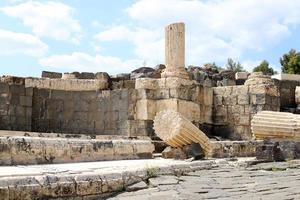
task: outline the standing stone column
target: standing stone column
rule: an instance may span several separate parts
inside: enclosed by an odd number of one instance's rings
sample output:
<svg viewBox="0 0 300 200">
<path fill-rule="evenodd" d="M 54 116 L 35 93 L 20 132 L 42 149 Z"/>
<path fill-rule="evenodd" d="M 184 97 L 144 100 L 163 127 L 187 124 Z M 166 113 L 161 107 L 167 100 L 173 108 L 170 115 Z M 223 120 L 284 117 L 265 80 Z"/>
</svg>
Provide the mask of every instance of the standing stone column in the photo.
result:
<svg viewBox="0 0 300 200">
<path fill-rule="evenodd" d="M 188 73 L 185 69 L 185 24 L 183 23 L 176 23 L 168 25 L 165 29 L 165 58 L 166 68 L 162 74 L 162 78 L 169 77 L 176 77 L 185 79 L 189 79 Z"/>
</svg>

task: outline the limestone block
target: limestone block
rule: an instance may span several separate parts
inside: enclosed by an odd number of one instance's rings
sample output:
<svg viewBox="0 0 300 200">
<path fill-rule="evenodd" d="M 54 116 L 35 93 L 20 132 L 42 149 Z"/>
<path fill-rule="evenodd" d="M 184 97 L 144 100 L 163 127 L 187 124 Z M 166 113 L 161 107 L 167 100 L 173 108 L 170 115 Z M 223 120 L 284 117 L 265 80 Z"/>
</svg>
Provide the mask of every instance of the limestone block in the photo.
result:
<svg viewBox="0 0 300 200">
<path fill-rule="evenodd" d="M 236 80 L 240 79 L 245 80 L 248 78 L 248 72 L 236 72 L 235 77 Z"/>
<path fill-rule="evenodd" d="M 154 90 L 159 89 L 158 84 L 158 79 L 146 78 L 139 78 L 135 80 L 135 89 L 149 89 Z"/>
<path fill-rule="evenodd" d="M 250 74 L 250 75 L 246 81 L 244 85 L 262 85 L 260 84 L 269 85 L 274 85 L 274 81 L 272 80 L 270 76 L 266 75 L 262 75 L 264 74 L 261 72 L 254 72 Z"/>
<path fill-rule="evenodd" d="M 278 90 L 277 86 L 273 85 L 251 85 L 249 88 L 249 93 L 252 94 L 264 94 L 272 96 L 278 96 L 276 97 L 280 96 L 279 90 Z"/>
<path fill-rule="evenodd" d="M 155 101 L 154 100 L 142 99 L 140 100 L 138 100 L 136 104 L 136 117 L 134 118 L 141 120 L 153 120 L 156 114 L 157 109 L 157 105 Z"/>
<path fill-rule="evenodd" d="M 199 143 L 204 151 L 206 156 L 210 154 L 211 148 L 210 142 L 208 137 L 187 119 L 183 115 L 178 112 L 170 110 L 165 110 L 158 113 L 157 114 L 154 120 L 154 129 L 157 135 L 165 142 L 169 145 L 173 147 L 181 147 L 188 144 L 195 143 Z"/>
<path fill-rule="evenodd" d="M 217 105 L 215 106 L 219 105 L 223 105 L 223 96 L 219 95 L 214 95 L 214 105 Z"/>
<path fill-rule="evenodd" d="M 185 87 L 194 85 L 198 85 L 196 81 L 192 80 L 188 80 L 183 78 L 173 77 L 167 77 L 166 79 L 165 77 L 165 82 L 163 83 L 165 83 L 164 87 L 167 88 L 174 88 Z M 162 79 L 163 81 L 163 78 Z"/>
<path fill-rule="evenodd" d="M 296 86 L 295 93 L 295 102 L 296 104 L 300 104 L 300 86 Z"/>
<path fill-rule="evenodd" d="M 42 70 L 42 74 L 41 77 L 44 78 L 58 79 L 62 78 L 62 73 L 55 72 L 43 71 Z"/>
<path fill-rule="evenodd" d="M 20 96 L 20 105 L 23 106 L 31 107 L 32 105 L 32 97 L 28 96 Z"/>
<path fill-rule="evenodd" d="M 0 93 L 8 93 L 9 91 L 9 87 L 8 83 L 4 83 L 0 82 Z"/>
<path fill-rule="evenodd" d="M 184 116 L 191 121 L 194 121 L 199 122 L 200 120 L 200 108 L 199 104 L 197 104 L 193 102 L 181 100 L 178 100 L 178 112 L 180 113 Z"/>
<path fill-rule="evenodd" d="M 251 122 L 251 129 L 253 134 L 255 138 L 260 139 L 287 139 L 300 140 L 300 115 L 289 113 L 280 112 L 266 111 L 261 111 L 263 112 L 258 112 L 253 118 Z"/>
<path fill-rule="evenodd" d="M 239 94 L 241 95 L 237 95 L 237 103 L 240 105 L 248 105 L 250 102 L 249 94 Z"/>
<path fill-rule="evenodd" d="M 284 80 L 295 81 L 300 81 L 300 75 L 298 74 L 288 74 L 280 73 L 282 74 L 277 74 L 272 76 L 272 79 Z"/>
<path fill-rule="evenodd" d="M 244 85 L 239 85 L 241 86 L 236 86 L 232 88 L 232 94 L 235 95 L 247 95 L 249 92 L 249 87 Z"/>
<path fill-rule="evenodd" d="M 191 121 L 194 121 L 199 122 L 200 120 L 200 105 L 193 102 L 183 100 L 175 99 L 164 99 L 162 100 L 157 100 L 156 103 L 156 114 L 161 111 L 166 110 L 173 110 L 179 112 Z"/>
<path fill-rule="evenodd" d="M 0 137 L 0 150 L 1 148 L 0 155 L 0 165 L 11 165 L 12 163 L 11 158 L 10 145 L 8 140 L 3 137 Z"/>
<path fill-rule="evenodd" d="M 212 106 L 213 102 L 213 89 L 212 89 L 208 87 L 204 87 L 203 89 L 203 93 L 204 99 L 203 98 L 204 102 L 203 101 L 204 105 L 208 106 Z"/>
<path fill-rule="evenodd" d="M 44 79 L 30 78 L 26 78 L 25 81 L 25 88 L 30 87 L 44 89 L 60 90 L 77 91 L 89 91 L 107 89 L 109 85 L 107 81 L 106 80 L 98 79 L 93 80 L 91 79 Z"/>
</svg>

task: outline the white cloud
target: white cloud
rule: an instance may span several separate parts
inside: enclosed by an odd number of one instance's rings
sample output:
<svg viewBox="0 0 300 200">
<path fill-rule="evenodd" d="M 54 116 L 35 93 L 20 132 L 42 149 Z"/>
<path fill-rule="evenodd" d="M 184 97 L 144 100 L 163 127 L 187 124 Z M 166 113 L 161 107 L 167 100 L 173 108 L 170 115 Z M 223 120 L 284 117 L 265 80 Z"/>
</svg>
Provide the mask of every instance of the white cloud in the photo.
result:
<svg viewBox="0 0 300 200">
<path fill-rule="evenodd" d="M 69 55 L 54 55 L 44 58 L 42 58 L 38 61 L 41 65 L 54 68 L 62 68 L 79 71 L 86 71 L 99 72 L 103 71 L 111 74 L 124 73 L 142 66 L 143 60 L 122 60 L 116 57 L 104 56 L 99 54 L 94 56 L 81 52 L 75 52 Z"/>
<path fill-rule="evenodd" d="M 192 64 L 199 65 L 208 62 L 214 61 L 224 63 L 228 57 L 238 58 L 240 60 L 245 60 L 247 51 L 261 52 L 274 47 L 284 39 L 290 35 L 290 30 L 291 26 L 299 26 L 300 22 L 300 5 L 298 0 L 263 0 L 215 0 L 211 1 L 189 0 L 138 0 L 126 10 L 129 16 L 135 23 L 138 28 L 132 28 L 122 24 L 111 27 L 96 35 L 96 38 L 101 41 L 124 40 L 132 42 L 135 46 L 134 51 L 138 58 L 144 59 L 148 62 L 163 62 L 164 54 L 164 26 L 170 23 L 179 22 L 185 22 L 186 26 L 186 64 Z"/>
<path fill-rule="evenodd" d="M 164 40 L 163 38 L 164 32 L 158 29 L 154 30 L 150 30 L 145 28 L 130 28 L 123 25 L 118 26 L 113 26 L 106 30 L 95 35 L 95 39 L 99 41 L 119 41 L 124 40 L 129 41 L 133 43 L 135 47 L 134 52 L 139 59 L 147 61 L 148 64 L 152 64 L 160 62 L 163 58 L 164 50 Z"/>
<path fill-rule="evenodd" d="M 18 18 L 22 21 L 25 26 L 32 28 L 33 33 L 39 37 L 46 37 L 53 38 L 57 40 L 69 40 L 74 43 L 78 43 L 80 39 L 81 35 L 80 36 L 81 28 L 79 22 L 73 18 L 74 10 L 69 6 L 59 2 L 47 2 L 27 1 L 29 2 L 21 3 L 16 5 L 0 8 L 7 16 Z"/>
<path fill-rule="evenodd" d="M 249 72 L 251 72 L 253 68 L 259 65 L 262 61 L 263 60 L 244 60 L 241 64 L 244 68 L 245 69 Z M 281 70 L 280 66 L 276 65 L 272 63 L 269 63 L 269 67 L 273 68 L 275 71 L 280 72 Z"/>
<path fill-rule="evenodd" d="M 32 35 L 23 33 L 19 33 L 6 30 L 0 29 L 0 54 L 4 55 L 19 54 L 23 54 L 31 56 L 38 57 L 44 55 L 48 49 L 48 46 L 44 43 L 38 38 Z"/>
</svg>

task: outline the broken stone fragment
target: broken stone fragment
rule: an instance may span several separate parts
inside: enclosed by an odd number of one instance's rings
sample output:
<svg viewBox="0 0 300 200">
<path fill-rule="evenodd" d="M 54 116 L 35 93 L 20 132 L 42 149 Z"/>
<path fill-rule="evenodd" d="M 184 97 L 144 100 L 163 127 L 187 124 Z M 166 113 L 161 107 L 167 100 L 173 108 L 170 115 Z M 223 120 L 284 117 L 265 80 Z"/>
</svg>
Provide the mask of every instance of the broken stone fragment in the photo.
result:
<svg viewBox="0 0 300 200">
<path fill-rule="evenodd" d="M 192 158 L 196 160 L 200 159 L 204 157 L 204 153 L 202 148 L 201 147 L 198 143 L 193 143 L 180 148 L 173 148 L 169 146 L 165 148 L 163 152 L 162 153 L 162 157 L 165 158 L 181 159 L 181 160 L 185 159 Z"/>
<path fill-rule="evenodd" d="M 253 134 L 256 139 L 278 139 L 285 140 L 287 139 L 300 140 L 300 115 L 298 115 L 290 113 L 281 112 L 265 111 L 261 111 L 256 114 L 253 118 L 251 122 L 251 129 Z"/>
<path fill-rule="evenodd" d="M 173 147 L 182 147 L 189 144 L 195 143 L 199 143 L 203 149 L 207 157 L 211 152 L 211 145 L 208 137 L 200 130 L 185 117 L 178 112 L 171 110 L 164 110 L 156 114 L 154 121 L 154 128 L 156 135 L 169 145 Z"/>
</svg>

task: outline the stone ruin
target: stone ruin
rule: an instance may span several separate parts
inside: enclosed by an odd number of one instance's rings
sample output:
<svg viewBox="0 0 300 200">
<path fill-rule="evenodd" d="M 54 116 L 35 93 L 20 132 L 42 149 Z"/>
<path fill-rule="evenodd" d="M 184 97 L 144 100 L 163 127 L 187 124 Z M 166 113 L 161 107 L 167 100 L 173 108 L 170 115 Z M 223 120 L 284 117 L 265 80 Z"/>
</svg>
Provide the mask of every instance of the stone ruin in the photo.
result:
<svg viewBox="0 0 300 200">
<path fill-rule="evenodd" d="M 165 65 L 159 65 L 155 68 L 145 67 L 140 68 L 128 74 L 122 74 L 111 76 L 105 72 L 93 73 L 82 73 L 76 72 L 64 74 L 44 71 L 41 78 L 3 76 L 0 81 L 0 165 L 39 164 L 68 163 L 90 161 L 153 158 L 154 153 L 160 153 L 169 145 L 171 150 L 180 149 L 189 145 L 200 144 L 206 158 L 234 157 L 243 156 L 255 156 L 260 159 L 275 160 L 273 148 L 279 148 L 281 152 L 281 159 L 292 159 L 300 157 L 300 143 L 299 116 L 295 114 L 279 112 L 281 111 L 297 113 L 300 103 L 300 76 L 293 76 L 293 81 L 286 78 L 282 80 L 274 79 L 261 73 L 235 73 L 231 71 L 216 72 L 209 67 L 193 67 L 185 68 L 185 29 L 183 23 L 175 23 L 166 27 L 165 50 Z"/>
</svg>

